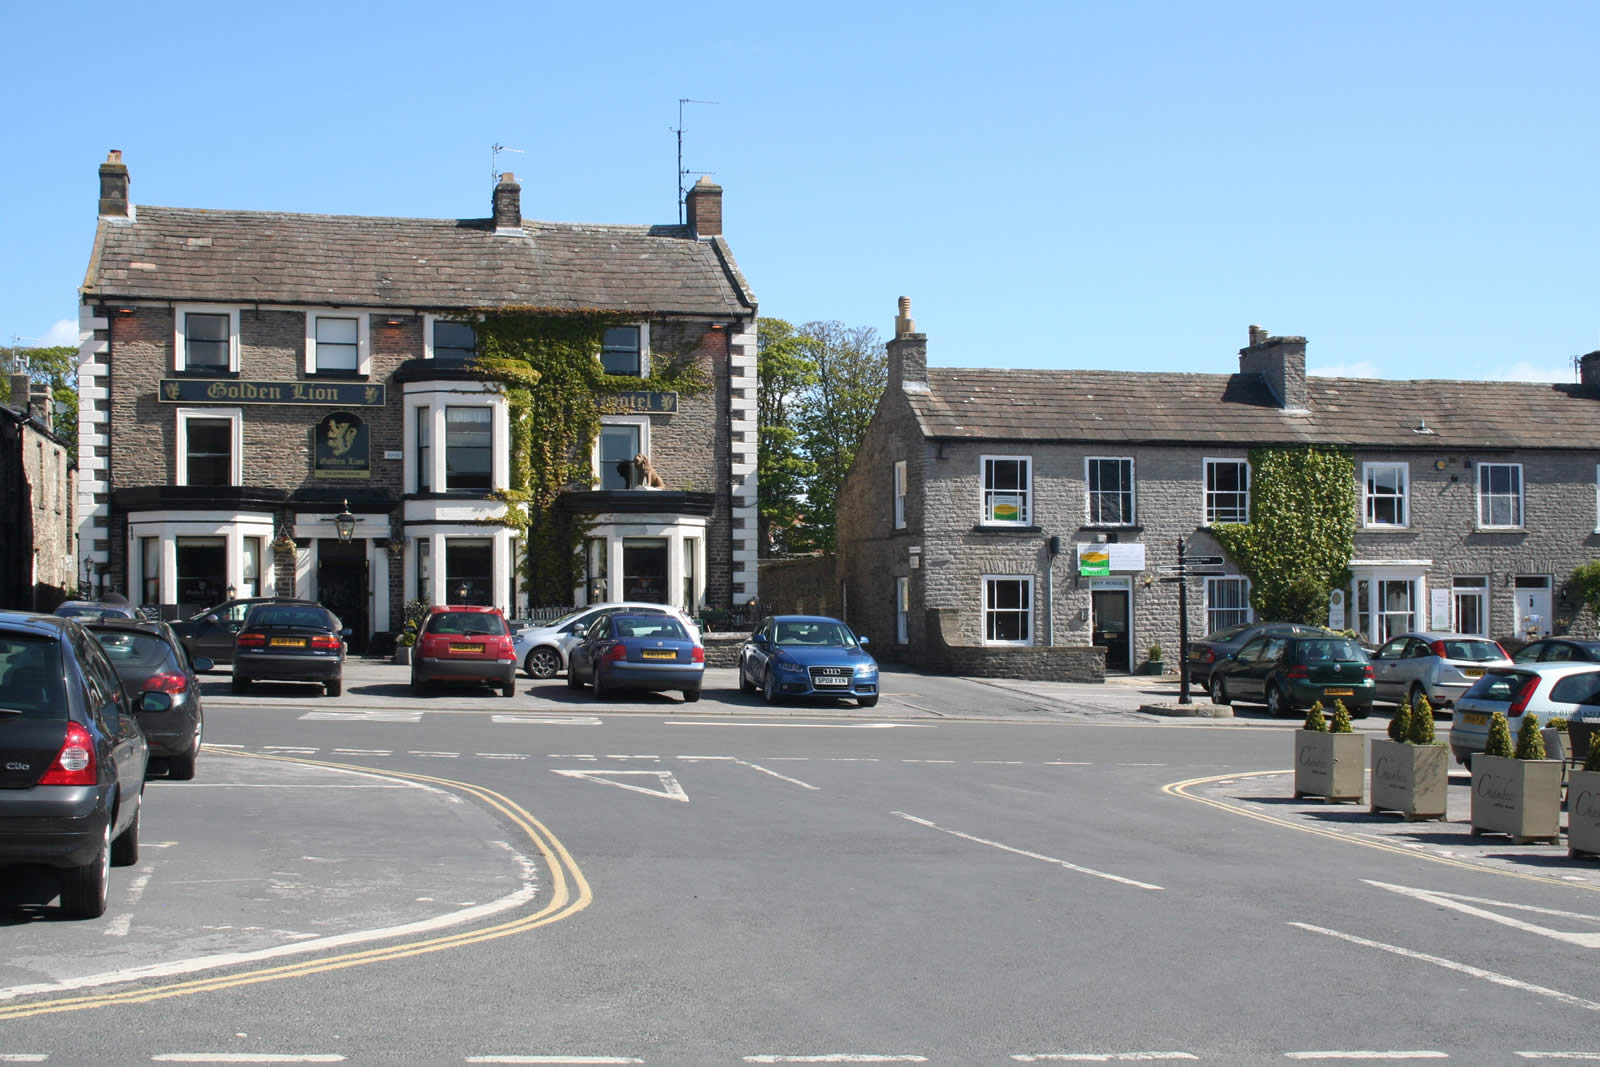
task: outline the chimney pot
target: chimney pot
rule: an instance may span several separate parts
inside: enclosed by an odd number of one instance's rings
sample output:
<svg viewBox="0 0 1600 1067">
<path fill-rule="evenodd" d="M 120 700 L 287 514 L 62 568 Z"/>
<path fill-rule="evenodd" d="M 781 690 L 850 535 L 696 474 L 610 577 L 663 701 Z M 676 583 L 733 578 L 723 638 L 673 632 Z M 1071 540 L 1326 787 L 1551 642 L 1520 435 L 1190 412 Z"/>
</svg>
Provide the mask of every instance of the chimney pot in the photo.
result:
<svg viewBox="0 0 1600 1067">
<path fill-rule="evenodd" d="M 925 335 L 915 332 L 915 322 L 910 318 L 910 297 L 901 296 L 898 303 L 899 311 L 895 324 L 895 337 L 886 344 L 888 389 L 892 394 L 909 388 L 927 390 L 927 341 Z"/>
<path fill-rule="evenodd" d="M 901 296 L 898 300 L 898 307 L 899 311 L 895 324 L 895 336 L 899 337 L 916 332 L 914 320 L 910 317 L 910 310 L 911 302 L 909 297 Z"/>
<path fill-rule="evenodd" d="M 685 196 L 686 219 L 689 230 L 697 238 L 722 236 L 722 188 L 710 181 L 709 177 L 703 175 Z"/>
</svg>

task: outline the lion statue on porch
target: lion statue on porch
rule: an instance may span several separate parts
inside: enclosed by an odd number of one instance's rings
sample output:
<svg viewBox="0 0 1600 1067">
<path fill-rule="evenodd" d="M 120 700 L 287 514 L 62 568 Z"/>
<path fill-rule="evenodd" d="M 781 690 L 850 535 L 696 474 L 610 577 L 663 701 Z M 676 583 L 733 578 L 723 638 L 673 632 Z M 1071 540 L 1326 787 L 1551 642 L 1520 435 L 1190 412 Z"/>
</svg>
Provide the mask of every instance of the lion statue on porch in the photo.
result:
<svg viewBox="0 0 1600 1067">
<path fill-rule="evenodd" d="M 648 489 L 664 489 L 666 484 L 646 455 L 641 453 L 634 456 L 635 483 L 638 487 Z"/>
</svg>

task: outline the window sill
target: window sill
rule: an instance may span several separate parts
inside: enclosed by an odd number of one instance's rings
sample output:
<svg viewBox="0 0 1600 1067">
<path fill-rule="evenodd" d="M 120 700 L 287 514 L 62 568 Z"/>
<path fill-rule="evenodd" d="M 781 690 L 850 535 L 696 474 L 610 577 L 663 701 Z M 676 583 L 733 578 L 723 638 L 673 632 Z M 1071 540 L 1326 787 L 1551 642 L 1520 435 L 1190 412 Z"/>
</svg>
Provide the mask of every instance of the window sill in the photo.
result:
<svg viewBox="0 0 1600 1067">
<path fill-rule="evenodd" d="M 1144 527 L 1139 524 L 1096 524 L 1088 523 L 1080 526 L 1079 531 L 1102 532 L 1130 532 L 1143 533 Z"/>
<path fill-rule="evenodd" d="M 1526 526 L 1474 526 L 1472 532 L 1478 534 L 1527 534 Z"/>
<path fill-rule="evenodd" d="M 240 372 L 236 371 L 217 369 L 203 369 L 193 369 L 175 370 L 171 373 L 176 377 L 210 379 L 240 379 Z"/>
<path fill-rule="evenodd" d="M 989 533 L 1042 533 L 1042 527 L 1028 524 L 1012 524 L 978 523 L 973 528 L 974 532 Z M 897 533 L 904 533 L 909 532 L 904 530 L 898 530 Z"/>
<path fill-rule="evenodd" d="M 360 371 L 332 370 L 320 370 L 312 372 L 308 372 L 306 377 L 316 379 L 328 379 L 362 381 L 368 380 L 371 376 Z"/>
<path fill-rule="evenodd" d="M 1407 525 L 1366 525 L 1359 527 L 1358 532 L 1365 533 L 1393 533 L 1402 534 L 1415 532 L 1414 528 Z"/>
</svg>

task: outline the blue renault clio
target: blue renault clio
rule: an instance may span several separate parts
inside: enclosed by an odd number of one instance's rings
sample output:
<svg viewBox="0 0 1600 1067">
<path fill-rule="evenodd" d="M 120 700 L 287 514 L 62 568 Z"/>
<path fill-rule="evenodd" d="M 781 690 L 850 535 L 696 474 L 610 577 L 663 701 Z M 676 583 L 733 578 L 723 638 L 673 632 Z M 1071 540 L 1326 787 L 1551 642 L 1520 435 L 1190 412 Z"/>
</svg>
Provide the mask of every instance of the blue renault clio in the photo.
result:
<svg viewBox="0 0 1600 1067">
<path fill-rule="evenodd" d="M 879 669 L 873 657 L 864 650 L 869 639 L 855 634 L 843 621 L 827 617 L 804 615 L 783 615 L 764 618 L 741 648 L 739 667 L 741 690 L 748 693 L 761 692 L 768 704 L 791 698 L 854 698 L 860 707 L 873 707 L 879 699 Z"/>
</svg>

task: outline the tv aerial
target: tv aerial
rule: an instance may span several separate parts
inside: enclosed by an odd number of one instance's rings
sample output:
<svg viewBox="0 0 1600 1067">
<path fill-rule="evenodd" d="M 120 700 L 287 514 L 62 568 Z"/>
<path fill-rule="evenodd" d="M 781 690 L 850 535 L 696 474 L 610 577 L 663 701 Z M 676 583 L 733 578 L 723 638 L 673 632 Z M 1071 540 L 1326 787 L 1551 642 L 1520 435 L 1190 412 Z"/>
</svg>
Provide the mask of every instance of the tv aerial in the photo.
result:
<svg viewBox="0 0 1600 1067">
<path fill-rule="evenodd" d="M 677 199 L 678 221 L 681 226 L 685 222 L 684 209 L 686 197 L 685 178 L 690 171 L 685 169 L 683 163 L 684 105 L 690 104 L 716 105 L 720 102 L 682 98 L 678 99 L 678 125 L 672 130 L 676 134 L 677 146 Z M 701 173 L 715 173 L 713 170 Z"/>
<path fill-rule="evenodd" d="M 505 152 L 524 154 L 524 150 L 508 147 L 495 142 L 491 147 L 491 187 L 498 185 L 501 175 L 498 169 L 498 154 Z"/>
</svg>

